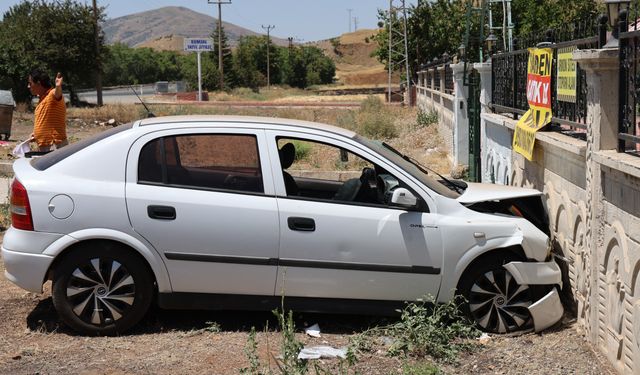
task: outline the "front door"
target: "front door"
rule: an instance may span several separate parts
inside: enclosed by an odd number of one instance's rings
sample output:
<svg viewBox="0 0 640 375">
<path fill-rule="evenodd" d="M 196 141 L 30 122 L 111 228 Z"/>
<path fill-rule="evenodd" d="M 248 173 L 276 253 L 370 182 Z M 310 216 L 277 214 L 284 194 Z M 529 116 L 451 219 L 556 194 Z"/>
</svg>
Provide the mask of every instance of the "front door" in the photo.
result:
<svg viewBox="0 0 640 375">
<path fill-rule="evenodd" d="M 282 151 L 294 146 L 297 154 L 293 163 L 282 163 L 286 169 L 281 176 L 291 175 L 293 182 L 282 181 L 283 187 L 277 187 L 281 239 L 280 243 L 277 294 L 301 297 L 361 299 L 374 300 L 412 300 L 429 294 L 437 296 L 441 278 L 442 250 L 440 234 L 435 224 L 435 215 L 428 212 L 428 206 L 424 205 L 419 211 L 390 206 L 388 192 L 396 186 L 383 186 L 391 184 L 412 189 L 410 185 L 396 178 L 389 167 L 373 161 L 374 155 L 362 155 L 363 151 L 339 140 L 314 136 L 273 134 L 269 133 L 269 146 L 281 150 L 275 155 L 286 158 Z"/>
</svg>

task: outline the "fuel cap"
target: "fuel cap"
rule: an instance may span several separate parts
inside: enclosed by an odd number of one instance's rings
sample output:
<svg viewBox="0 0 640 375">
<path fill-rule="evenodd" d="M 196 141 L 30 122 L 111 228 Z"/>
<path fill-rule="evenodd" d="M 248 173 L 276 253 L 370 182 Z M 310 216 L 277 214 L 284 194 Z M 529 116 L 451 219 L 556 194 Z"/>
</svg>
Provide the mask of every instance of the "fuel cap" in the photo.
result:
<svg viewBox="0 0 640 375">
<path fill-rule="evenodd" d="M 52 216 L 58 219 L 65 219 L 69 217 L 73 213 L 74 207 L 74 203 L 71 197 L 67 195 L 61 194 L 53 197 L 49 202 L 48 209 Z"/>
</svg>

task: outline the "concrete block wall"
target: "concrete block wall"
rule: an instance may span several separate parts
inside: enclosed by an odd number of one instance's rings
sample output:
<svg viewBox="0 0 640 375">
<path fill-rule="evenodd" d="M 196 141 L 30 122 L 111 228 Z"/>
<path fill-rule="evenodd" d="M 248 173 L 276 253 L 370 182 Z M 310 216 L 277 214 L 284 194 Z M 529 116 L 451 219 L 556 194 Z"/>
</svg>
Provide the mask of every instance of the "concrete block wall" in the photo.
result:
<svg viewBox="0 0 640 375">
<path fill-rule="evenodd" d="M 417 99 L 416 101 L 419 108 L 424 111 L 435 111 L 438 115 L 438 131 L 443 140 L 444 146 L 449 155 L 452 168 L 468 164 L 469 155 L 468 150 L 468 122 L 466 110 L 467 90 L 463 85 L 463 77 L 464 63 L 451 64 L 454 82 L 454 95 L 445 93 L 445 83 L 443 78 L 440 82 L 440 87 L 435 88 L 434 74 L 428 75 L 426 71 L 418 72 Z M 444 66 L 436 68 L 440 71 L 440 76 L 444 77 Z M 429 77 L 431 77 L 431 82 L 427 82 Z"/>
<path fill-rule="evenodd" d="M 438 115 L 438 131 L 443 140 L 444 146 L 451 156 L 454 154 L 454 131 L 455 127 L 454 114 L 452 109 L 454 96 L 442 93 L 426 88 L 423 89 L 418 91 L 417 100 L 417 104 L 420 109 L 427 112 L 435 111 Z"/>
</svg>

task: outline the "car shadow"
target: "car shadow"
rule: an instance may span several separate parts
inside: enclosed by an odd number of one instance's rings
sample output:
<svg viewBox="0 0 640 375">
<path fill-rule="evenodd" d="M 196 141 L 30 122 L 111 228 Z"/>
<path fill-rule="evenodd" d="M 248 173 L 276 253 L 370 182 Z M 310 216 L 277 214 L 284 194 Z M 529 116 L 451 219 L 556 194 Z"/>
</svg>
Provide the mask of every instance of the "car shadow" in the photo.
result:
<svg viewBox="0 0 640 375">
<path fill-rule="evenodd" d="M 204 310 L 168 310 L 152 307 L 140 323 L 139 323 L 125 335 L 141 335 L 175 331 L 213 330 L 223 332 L 250 332 L 252 327 L 257 331 L 271 330 L 278 329 L 279 325 L 277 315 L 270 311 L 240 311 L 222 310 L 218 311 Z M 349 334 L 361 332 L 375 326 L 387 324 L 398 318 L 362 315 L 306 313 L 299 313 L 293 312 L 293 319 L 297 330 L 301 330 L 314 324 L 318 324 L 324 334 Z M 32 332 L 65 334 L 73 336 L 80 335 L 68 327 L 60 320 L 53 305 L 52 297 L 40 301 L 27 317 L 27 326 Z"/>
</svg>

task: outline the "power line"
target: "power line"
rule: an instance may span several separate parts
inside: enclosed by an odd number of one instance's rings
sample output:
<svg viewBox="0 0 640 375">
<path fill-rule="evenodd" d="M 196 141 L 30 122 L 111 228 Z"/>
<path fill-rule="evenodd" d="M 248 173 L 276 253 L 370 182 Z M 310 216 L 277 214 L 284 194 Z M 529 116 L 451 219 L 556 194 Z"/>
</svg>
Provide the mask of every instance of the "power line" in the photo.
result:
<svg viewBox="0 0 640 375">
<path fill-rule="evenodd" d="M 270 31 L 275 28 L 275 25 L 268 25 L 266 26 L 262 25 L 262 28 L 267 31 L 267 90 L 271 89 L 270 88 L 270 37 Z"/>
<path fill-rule="evenodd" d="M 219 1 L 208 0 L 208 4 L 214 4 L 218 5 L 218 62 L 219 80 L 220 90 L 223 90 L 224 86 L 224 72 L 222 55 L 222 5 L 231 4 L 231 0 L 225 1 L 217 0 Z"/>
</svg>

